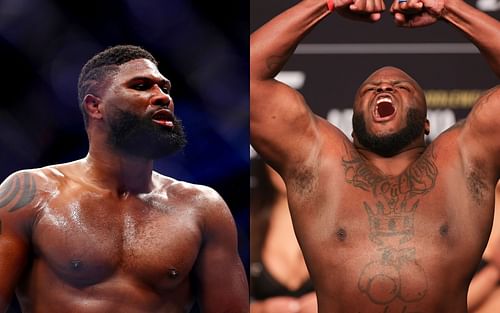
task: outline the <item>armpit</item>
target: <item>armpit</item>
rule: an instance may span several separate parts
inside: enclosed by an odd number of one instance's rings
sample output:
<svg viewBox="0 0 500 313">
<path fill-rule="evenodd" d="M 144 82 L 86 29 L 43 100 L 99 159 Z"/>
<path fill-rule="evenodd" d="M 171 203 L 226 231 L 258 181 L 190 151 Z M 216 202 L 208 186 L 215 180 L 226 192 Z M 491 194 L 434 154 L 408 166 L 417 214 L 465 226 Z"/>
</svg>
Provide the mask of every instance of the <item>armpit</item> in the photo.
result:
<svg viewBox="0 0 500 313">
<path fill-rule="evenodd" d="M 310 166 L 300 166 L 292 172 L 290 178 L 290 184 L 287 186 L 290 190 L 290 192 L 304 196 L 311 194 L 316 187 L 318 182 L 318 178 L 315 170 Z"/>
<path fill-rule="evenodd" d="M 483 206 L 491 188 L 487 182 L 487 176 L 482 167 L 476 166 L 479 164 L 474 164 L 467 170 L 466 175 L 466 182 L 468 191 L 469 191 L 473 201 L 479 206 Z"/>
</svg>

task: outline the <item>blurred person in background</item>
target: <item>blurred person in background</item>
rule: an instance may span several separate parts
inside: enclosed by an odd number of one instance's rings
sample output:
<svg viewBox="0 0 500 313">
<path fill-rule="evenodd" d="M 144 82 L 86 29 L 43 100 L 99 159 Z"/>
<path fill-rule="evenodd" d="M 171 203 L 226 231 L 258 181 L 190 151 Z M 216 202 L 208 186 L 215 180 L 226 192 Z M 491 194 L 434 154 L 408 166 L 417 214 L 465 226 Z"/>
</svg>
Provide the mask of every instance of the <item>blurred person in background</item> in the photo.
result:
<svg viewBox="0 0 500 313">
<path fill-rule="evenodd" d="M 468 307 L 469 313 L 496 313 L 500 312 L 500 183 L 497 183 L 495 194 L 495 209 L 493 225 L 489 240 L 483 255 L 480 265 L 469 286 L 468 299 Z"/>
<path fill-rule="evenodd" d="M 250 287 L 251 296 L 250 313 L 317 313 L 317 302 L 312 283 L 294 232 L 286 195 L 286 186 L 279 175 L 259 157 L 254 157 L 251 162 L 251 233 L 251 246 Z"/>
<path fill-rule="evenodd" d="M 186 142 L 181 121 L 175 117 L 170 81 L 159 72 L 156 61 L 150 53 L 138 46 L 115 46 L 95 55 L 82 69 L 78 85 L 79 100 L 89 141 L 89 151 L 85 158 L 73 162 L 14 172 L 0 186 L 0 311 L 5 311 L 15 292 L 24 312 L 188 312 L 196 299 L 203 312 L 248 312 L 248 286 L 237 248 L 236 228 L 229 209 L 222 198 L 212 188 L 180 181 L 153 171 L 153 160 L 170 154 L 183 148 Z"/>
</svg>

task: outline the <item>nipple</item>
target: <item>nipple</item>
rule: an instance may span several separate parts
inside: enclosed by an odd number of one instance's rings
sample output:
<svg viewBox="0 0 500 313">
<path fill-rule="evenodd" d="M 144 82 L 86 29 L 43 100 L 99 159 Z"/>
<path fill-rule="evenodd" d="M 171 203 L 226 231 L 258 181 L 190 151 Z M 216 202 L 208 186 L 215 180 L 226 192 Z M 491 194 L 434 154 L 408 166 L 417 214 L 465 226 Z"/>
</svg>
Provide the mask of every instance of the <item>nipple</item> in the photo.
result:
<svg viewBox="0 0 500 313">
<path fill-rule="evenodd" d="M 345 241 L 346 237 L 347 237 L 347 233 L 346 233 L 345 229 L 341 228 L 339 228 L 336 233 L 337 239 L 341 241 Z"/>
<path fill-rule="evenodd" d="M 444 237 L 448 235 L 449 229 L 448 224 L 444 224 L 440 227 L 439 231 L 440 233 L 440 235 Z"/>
<path fill-rule="evenodd" d="M 169 268 L 168 275 L 169 277 L 173 279 L 177 278 L 179 274 L 177 270 L 173 268 L 171 268 L 170 270 Z"/>
<path fill-rule="evenodd" d="M 79 260 L 71 260 L 71 262 L 73 270 L 78 270 L 81 266 L 81 261 Z"/>
</svg>

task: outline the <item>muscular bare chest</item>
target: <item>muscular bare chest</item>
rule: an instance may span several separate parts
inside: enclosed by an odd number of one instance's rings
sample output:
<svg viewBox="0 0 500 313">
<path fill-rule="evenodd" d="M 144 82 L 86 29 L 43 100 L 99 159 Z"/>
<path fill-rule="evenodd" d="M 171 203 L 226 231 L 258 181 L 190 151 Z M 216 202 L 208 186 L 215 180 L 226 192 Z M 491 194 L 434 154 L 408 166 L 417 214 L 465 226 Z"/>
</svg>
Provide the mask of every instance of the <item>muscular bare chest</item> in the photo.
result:
<svg viewBox="0 0 500 313">
<path fill-rule="evenodd" d="M 362 160 L 351 156 L 342 159 L 333 176 L 318 183 L 320 196 L 310 197 L 311 201 L 300 204 L 307 207 L 307 214 L 302 215 L 299 210 L 294 209 L 297 233 L 313 276 L 318 286 L 328 294 L 334 293 L 352 308 L 362 311 L 399 312 L 410 312 L 417 307 L 424 307 L 431 311 L 446 311 L 445 307 L 439 307 L 446 290 L 463 297 L 450 299 L 450 303 L 457 303 L 463 300 L 468 278 L 475 265 L 487 240 L 488 227 L 491 223 L 491 192 L 485 189 L 483 206 L 478 208 L 462 172 L 455 170 L 453 164 L 440 164 L 430 150 L 398 176 L 385 176 Z M 328 280 L 324 273 L 332 274 Z"/>
<path fill-rule="evenodd" d="M 101 193 L 80 192 L 73 190 L 62 190 L 60 195 L 50 200 L 44 207 L 34 228 L 34 243 L 38 256 L 51 268 L 53 272 L 64 280 L 75 285 L 91 285 L 105 281 L 116 275 L 128 276 L 159 288 L 170 288 L 187 278 L 194 263 L 201 241 L 201 235 L 195 214 L 181 204 L 159 195 L 139 196 L 130 196 L 122 199 Z"/>
</svg>

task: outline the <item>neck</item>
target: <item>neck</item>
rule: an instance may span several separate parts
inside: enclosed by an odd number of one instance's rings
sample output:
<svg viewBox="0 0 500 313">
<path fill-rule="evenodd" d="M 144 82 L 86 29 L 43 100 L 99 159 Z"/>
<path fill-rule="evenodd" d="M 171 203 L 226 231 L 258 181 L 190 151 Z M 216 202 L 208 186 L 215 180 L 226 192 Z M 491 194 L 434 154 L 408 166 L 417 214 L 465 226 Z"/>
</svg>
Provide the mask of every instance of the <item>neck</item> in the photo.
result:
<svg viewBox="0 0 500 313">
<path fill-rule="evenodd" d="M 99 146 L 91 142 L 89 152 L 85 159 L 86 173 L 92 183 L 112 191 L 120 196 L 127 195 L 130 193 L 137 194 L 151 191 L 152 187 L 152 178 L 153 160 L 135 157 L 118 152 L 104 145 Z"/>
<path fill-rule="evenodd" d="M 361 146 L 355 145 L 355 147 L 360 154 L 366 160 L 377 168 L 381 171 L 386 175 L 396 176 L 402 173 L 406 168 L 420 157 L 427 147 L 423 144 L 421 145 L 411 146 L 401 151 L 397 154 L 393 156 L 389 157 L 384 157 L 377 154 Z"/>
</svg>

